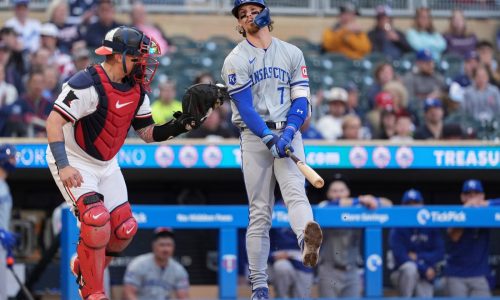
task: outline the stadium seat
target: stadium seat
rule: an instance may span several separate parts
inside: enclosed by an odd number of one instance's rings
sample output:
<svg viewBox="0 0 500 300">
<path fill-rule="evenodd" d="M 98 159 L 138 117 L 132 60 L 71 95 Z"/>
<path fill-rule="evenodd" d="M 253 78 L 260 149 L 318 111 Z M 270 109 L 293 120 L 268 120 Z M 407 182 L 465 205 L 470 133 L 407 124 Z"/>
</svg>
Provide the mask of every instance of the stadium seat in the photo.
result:
<svg viewBox="0 0 500 300">
<path fill-rule="evenodd" d="M 296 46 L 304 52 L 315 51 L 315 52 L 319 52 L 319 45 L 312 42 L 304 38 L 300 37 L 293 37 L 289 39 L 288 38 L 287 42 L 292 44 Z"/>
</svg>

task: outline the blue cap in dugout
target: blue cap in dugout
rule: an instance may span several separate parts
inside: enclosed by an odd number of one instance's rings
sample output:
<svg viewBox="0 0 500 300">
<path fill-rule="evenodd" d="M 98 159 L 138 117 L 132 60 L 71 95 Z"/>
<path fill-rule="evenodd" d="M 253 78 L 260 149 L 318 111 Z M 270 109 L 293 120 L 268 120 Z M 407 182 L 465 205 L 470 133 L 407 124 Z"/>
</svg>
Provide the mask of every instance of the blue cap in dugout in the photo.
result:
<svg viewBox="0 0 500 300">
<path fill-rule="evenodd" d="M 431 51 L 427 49 L 422 49 L 418 51 L 416 55 L 416 60 L 419 61 L 432 61 L 433 59 L 433 57 Z"/>
<path fill-rule="evenodd" d="M 480 193 L 484 193 L 483 187 L 481 181 L 480 181 L 476 179 L 469 179 L 464 182 L 462 189 L 462 193 L 468 193 L 473 192 Z"/>
<path fill-rule="evenodd" d="M 435 108 L 437 107 L 442 108 L 442 103 L 440 99 L 434 98 L 427 98 L 424 103 L 424 110 L 426 111 L 430 109 L 431 108 Z"/>
<path fill-rule="evenodd" d="M 3 168 L 5 171 L 10 172 L 14 170 L 16 166 L 16 160 L 17 151 L 14 145 L 8 144 L 4 144 L 0 145 L 0 168 Z"/>
<path fill-rule="evenodd" d="M 410 189 L 405 192 L 402 198 L 402 203 L 405 204 L 411 202 L 418 202 L 422 203 L 424 201 L 420 191 L 419 191 L 415 189 Z"/>
</svg>

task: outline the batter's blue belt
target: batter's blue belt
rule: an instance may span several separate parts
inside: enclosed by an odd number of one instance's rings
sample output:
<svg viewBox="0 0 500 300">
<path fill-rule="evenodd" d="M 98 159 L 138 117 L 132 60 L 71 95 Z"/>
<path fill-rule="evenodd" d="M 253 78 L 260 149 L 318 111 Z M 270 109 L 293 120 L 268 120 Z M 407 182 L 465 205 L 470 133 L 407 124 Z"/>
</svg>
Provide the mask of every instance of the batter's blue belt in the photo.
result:
<svg viewBox="0 0 500 300">
<path fill-rule="evenodd" d="M 282 129 L 286 127 L 286 123 L 285 121 L 279 122 L 275 122 L 267 121 L 269 122 L 265 122 L 266 126 L 270 129 L 278 130 Z M 243 131 L 248 129 L 248 127 L 240 127 L 240 131 Z"/>
</svg>

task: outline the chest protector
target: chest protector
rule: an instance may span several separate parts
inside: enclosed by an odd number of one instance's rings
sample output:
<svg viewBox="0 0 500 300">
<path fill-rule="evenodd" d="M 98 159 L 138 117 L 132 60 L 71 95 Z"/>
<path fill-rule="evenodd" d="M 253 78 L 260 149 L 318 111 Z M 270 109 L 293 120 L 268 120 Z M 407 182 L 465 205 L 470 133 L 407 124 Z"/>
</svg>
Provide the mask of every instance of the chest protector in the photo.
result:
<svg viewBox="0 0 500 300">
<path fill-rule="evenodd" d="M 132 122 L 136 114 L 144 99 L 145 94 L 139 84 L 135 84 L 125 92 L 114 88 L 109 79 L 100 65 L 96 65 L 88 68 L 88 72 L 92 76 L 93 84 L 97 92 L 99 99 L 95 112 L 78 120 L 75 125 L 75 139 L 79 146 L 87 153 L 98 160 L 107 161 L 113 158 L 118 152 L 124 142 Z"/>
</svg>

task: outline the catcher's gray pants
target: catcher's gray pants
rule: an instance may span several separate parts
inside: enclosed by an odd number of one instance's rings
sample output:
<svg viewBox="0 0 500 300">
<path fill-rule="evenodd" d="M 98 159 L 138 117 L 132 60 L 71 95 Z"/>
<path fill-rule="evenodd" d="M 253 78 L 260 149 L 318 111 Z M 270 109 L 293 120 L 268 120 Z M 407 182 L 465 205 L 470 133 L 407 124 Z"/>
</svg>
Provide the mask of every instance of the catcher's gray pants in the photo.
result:
<svg viewBox="0 0 500 300">
<path fill-rule="evenodd" d="M 421 278 L 417 268 L 417 265 L 413 262 L 408 261 L 403 264 L 395 271 L 391 275 L 391 280 L 393 284 L 397 289 L 400 297 L 416 297 L 429 298 L 433 297 L 434 292 L 434 288 L 433 284 L 426 280 Z"/>
<path fill-rule="evenodd" d="M 482 276 L 477 276 L 475 277 L 446 277 L 446 288 L 448 296 L 453 297 L 491 297 L 491 293 L 486 277 Z"/>
<path fill-rule="evenodd" d="M 343 298 L 347 297 L 354 298 L 361 298 L 361 278 L 357 267 L 354 267 L 348 270 L 342 270 L 335 268 L 330 263 L 324 263 L 318 266 L 319 288 L 319 296 L 322 298 Z"/>
<path fill-rule="evenodd" d="M 311 296 L 311 288 L 313 283 L 314 275 L 312 272 L 305 272 L 295 269 L 292 264 L 288 259 L 282 259 L 275 261 L 272 267 L 272 277 L 271 281 L 275 289 L 276 298 L 286 298 L 309 299 Z"/>
<path fill-rule="evenodd" d="M 261 287 L 267 287 L 267 276 L 266 271 L 270 245 L 269 238 L 269 232 L 271 225 L 274 202 L 274 192 L 276 181 L 278 181 L 284 201 L 287 207 L 289 222 L 300 243 L 306 223 L 313 220 L 312 210 L 305 192 L 305 178 L 290 158 L 275 159 L 265 144 L 249 130 L 243 130 L 240 137 L 241 141 L 242 169 L 249 202 L 249 222 L 246 237 L 246 245 L 249 263 L 250 279 L 253 289 Z M 292 142 L 295 154 L 300 159 L 305 160 L 304 149 L 301 134 L 297 132 Z M 275 134 L 280 135 L 279 131 L 274 130 Z"/>
<path fill-rule="evenodd" d="M 0 244 L 0 300 L 7 300 L 7 272 L 8 272 L 6 264 L 6 257 L 7 253 L 4 248 Z"/>
</svg>

